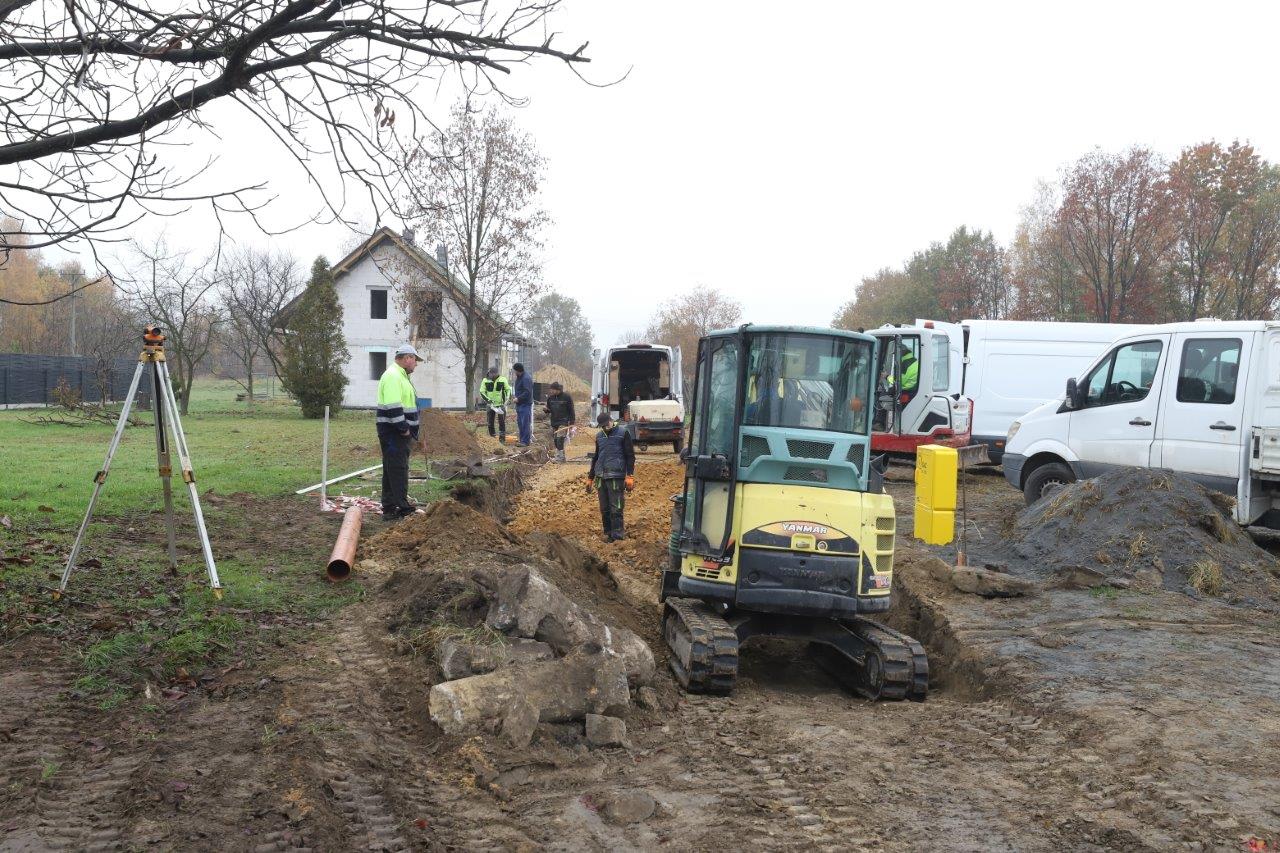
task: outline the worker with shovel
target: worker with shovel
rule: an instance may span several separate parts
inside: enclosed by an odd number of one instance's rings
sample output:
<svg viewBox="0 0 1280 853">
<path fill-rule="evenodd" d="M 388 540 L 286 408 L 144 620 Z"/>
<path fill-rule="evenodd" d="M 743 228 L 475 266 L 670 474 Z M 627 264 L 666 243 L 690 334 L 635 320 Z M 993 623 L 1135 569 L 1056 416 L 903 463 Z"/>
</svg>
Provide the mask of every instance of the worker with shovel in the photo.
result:
<svg viewBox="0 0 1280 853">
<path fill-rule="evenodd" d="M 607 541 L 611 542 L 624 540 L 624 523 L 623 516 L 626 492 L 630 492 L 634 487 L 634 475 L 635 459 L 633 439 L 629 431 L 612 423 L 609 413 L 605 411 L 598 416 L 597 421 L 600 431 L 596 437 L 596 448 L 587 478 L 587 493 L 594 487 L 598 493 L 604 534 Z"/>
<path fill-rule="evenodd" d="M 506 404 L 511 394 L 511 388 L 506 378 L 500 375 L 497 366 L 492 366 L 487 369 L 486 376 L 480 387 L 480 396 L 487 409 L 487 422 L 488 434 L 492 437 L 497 437 L 502 444 L 506 444 Z M 498 426 L 495 432 L 495 420 Z"/>
<path fill-rule="evenodd" d="M 566 462 L 565 447 L 567 437 L 576 420 L 574 402 L 570 395 L 564 391 L 561 382 L 551 382 L 549 393 L 545 402 L 545 409 L 548 413 L 557 462 Z"/>
<path fill-rule="evenodd" d="M 409 460 L 413 441 L 419 437 L 419 419 L 416 391 L 409 377 L 421 360 L 413 346 L 406 344 L 397 348 L 393 363 L 386 368 L 379 381 L 376 420 L 376 426 L 383 459 L 381 500 L 384 521 L 394 521 L 412 514 L 417 510 L 408 497 Z"/>
</svg>

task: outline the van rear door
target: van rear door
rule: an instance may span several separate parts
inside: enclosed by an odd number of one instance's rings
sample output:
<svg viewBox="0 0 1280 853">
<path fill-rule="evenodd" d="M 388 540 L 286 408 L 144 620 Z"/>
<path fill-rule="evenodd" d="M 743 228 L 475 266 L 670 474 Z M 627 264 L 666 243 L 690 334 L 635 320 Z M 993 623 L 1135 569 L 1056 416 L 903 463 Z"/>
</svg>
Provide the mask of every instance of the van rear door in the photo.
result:
<svg viewBox="0 0 1280 853">
<path fill-rule="evenodd" d="M 1174 335 L 1166 376 L 1166 390 L 1152 464 L 1186 474 L 1209 487 L 1233 496 L 1237 494 L 1243 455 L 1243 445 L 1248 439 L 1248 426 L 1245 422 L 1245 389 L 1239 368 L 1249 363 L 1253 338 L 1252 332 L 1189 331 Z"/>
<path fill-rule="evenodd" d="M 670 369 L 671 373 L 670 380 L 671 384 L 670 386 L 671 392 L 675 399 L 683 404 L 683 380 L 681 346 L 673 346 L 672 351 Z"/>
</svg>

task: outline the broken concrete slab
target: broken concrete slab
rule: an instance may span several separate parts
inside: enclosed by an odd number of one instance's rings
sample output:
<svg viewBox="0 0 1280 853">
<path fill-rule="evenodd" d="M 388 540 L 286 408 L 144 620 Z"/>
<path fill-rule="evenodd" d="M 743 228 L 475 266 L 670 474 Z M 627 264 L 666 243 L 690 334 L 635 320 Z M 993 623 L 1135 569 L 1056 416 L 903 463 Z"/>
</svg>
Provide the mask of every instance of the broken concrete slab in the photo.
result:
<svg viewBox="0 0 1280 853">
<path fill-rule="evenodd" d="M 450 638 L 441 642 L 437 649 L 437 661 L 446 680 L 452 680 L 489 672 L 511 665 L 554 659 L 554 650 L 547 644 L 533 640 L 517 639 L 509 643 L 471 643 L 458 639 Z"/>
<path fill-rule="evenodd" d="M 626 725 L 624 721 L 615 717 L 596 714 L 586 714 L 585 721 L 586 742 L 593 747 L 603 747 L 624 746 L 626 741 Z"/>
<path fill-rule="evenodd" d="M 1006 574 L 972 566 L 954 567 L 950 575 L 950 582 L 956 590 L 986 597 L 1016 597 L 1033 595 L 1037 588 L 1035 583 Z"/>
<path fill-rule="evenodd" d="M 595 682 L 587 698 L 587 705 L 589 713 L 614 716 L 620 716 L 626 713 L 630 705 L 630 693 L 626 670 L 621 660 L 615 657 L 607 658 L 597 672 Z"/>
<path fill-rule="evenodd" d="M 637 689 L 636 697 L 637 704 L 643 709 L 649 711 L 656 711 L 660 710 L 658 692 L 652 687 L 644 686 Z"/>
<path fill-rule="evenodd" d="M 590 654 L 577 654 L 554 660 L 515 665 L 488 673 L 434 685 L 429 693 L 428 708 L 430 718 L 448 734 L 458 734 L 503 719 L 514 704 L 522 700 L 529 702 L 537 711 L 541 722 L 558 722 L 582 719 L 593 708 L 618 708 L 616 687 L 618 669 L 610 666 L 610 656 L 603 653 Z"/>
<path fill-rule="evenodd" d="M 517 749 L 526 747 L 531 741 L 539 721 L 539 710 L 529 701 L 522 699 L 512 704 L 503 718 L 501 732 L 503 738 L 510 747 Z"/>
<path fill-rule="evenodd" d="M 650 794 L 641 790 L 612 791 L 600 797 L 600 814 L 607 822 L 617 825 L 623 825 L 641 822 L 650 818 L 656 810 L 656 801 Z"/>
<path fill-rule="evenodd" d="M 588 653 L 599 650 L 614 653 L 623 661 L 629 681 L 634 684 L 649 684 L 654 676 L 655 666 L 652 652 L 644 641 L 631 630 L 608 626 L 594 614 L 572 601 L 534 569 L 520 566 L 488 580 L 494 584 L 492 600 L 486 622 L 490 627 L 507 634 L 544 641 L 562 655 L 581 650 Z"/>
</svg>

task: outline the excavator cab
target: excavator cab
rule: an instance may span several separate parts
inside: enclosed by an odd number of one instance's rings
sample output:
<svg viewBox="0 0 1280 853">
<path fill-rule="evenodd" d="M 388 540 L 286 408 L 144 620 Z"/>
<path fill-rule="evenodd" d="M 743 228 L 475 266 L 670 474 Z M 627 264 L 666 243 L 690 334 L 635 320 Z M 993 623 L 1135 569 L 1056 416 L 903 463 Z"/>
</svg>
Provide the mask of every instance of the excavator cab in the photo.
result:
<svg viewBox="0 0 1280 853">
<path fill-rule="evenodd" d="M 923 698 L 927 690 L 927 660 L 919 643 L 864 617 L 890 608 L 896 514 L 870 456 L 877 341 L 868 335 L 843 330 L 749 325 L 711 333 L 700 340 L 689 424 L 684 492 L 675 498 L 669 564 L 663 578 L 664 631 L 676 677 L 691 692 L 727 693 L 733 688 L 739 646 L 756 634 L 807 638 L 814 655 L 845 684 L 872 698 Z"/>
</svg>

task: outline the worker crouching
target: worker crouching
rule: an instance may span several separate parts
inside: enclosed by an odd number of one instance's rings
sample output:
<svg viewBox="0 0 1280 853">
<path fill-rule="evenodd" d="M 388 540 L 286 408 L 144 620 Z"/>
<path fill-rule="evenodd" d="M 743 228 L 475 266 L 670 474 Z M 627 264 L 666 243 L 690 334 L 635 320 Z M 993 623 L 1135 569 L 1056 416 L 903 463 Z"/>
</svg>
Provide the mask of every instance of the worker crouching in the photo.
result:
<svg viewBox="0 0 1280 853">
<path fill-rule="evenodd" d="M 612 422 L 608 412 L 602 412 L 596 420 L 600 430 L 596 437 L 596 448 L 588 475 L 587 488 L 588 494 L 594 486 L 599 497 L 603 531 L 607 541 L 619 541 L 625 538 L 624 529 L 624 516 L 625 494 L 634 488 L 634 471 L 635 461 L 633 440 L 629 432 Z"/>
</svg>

